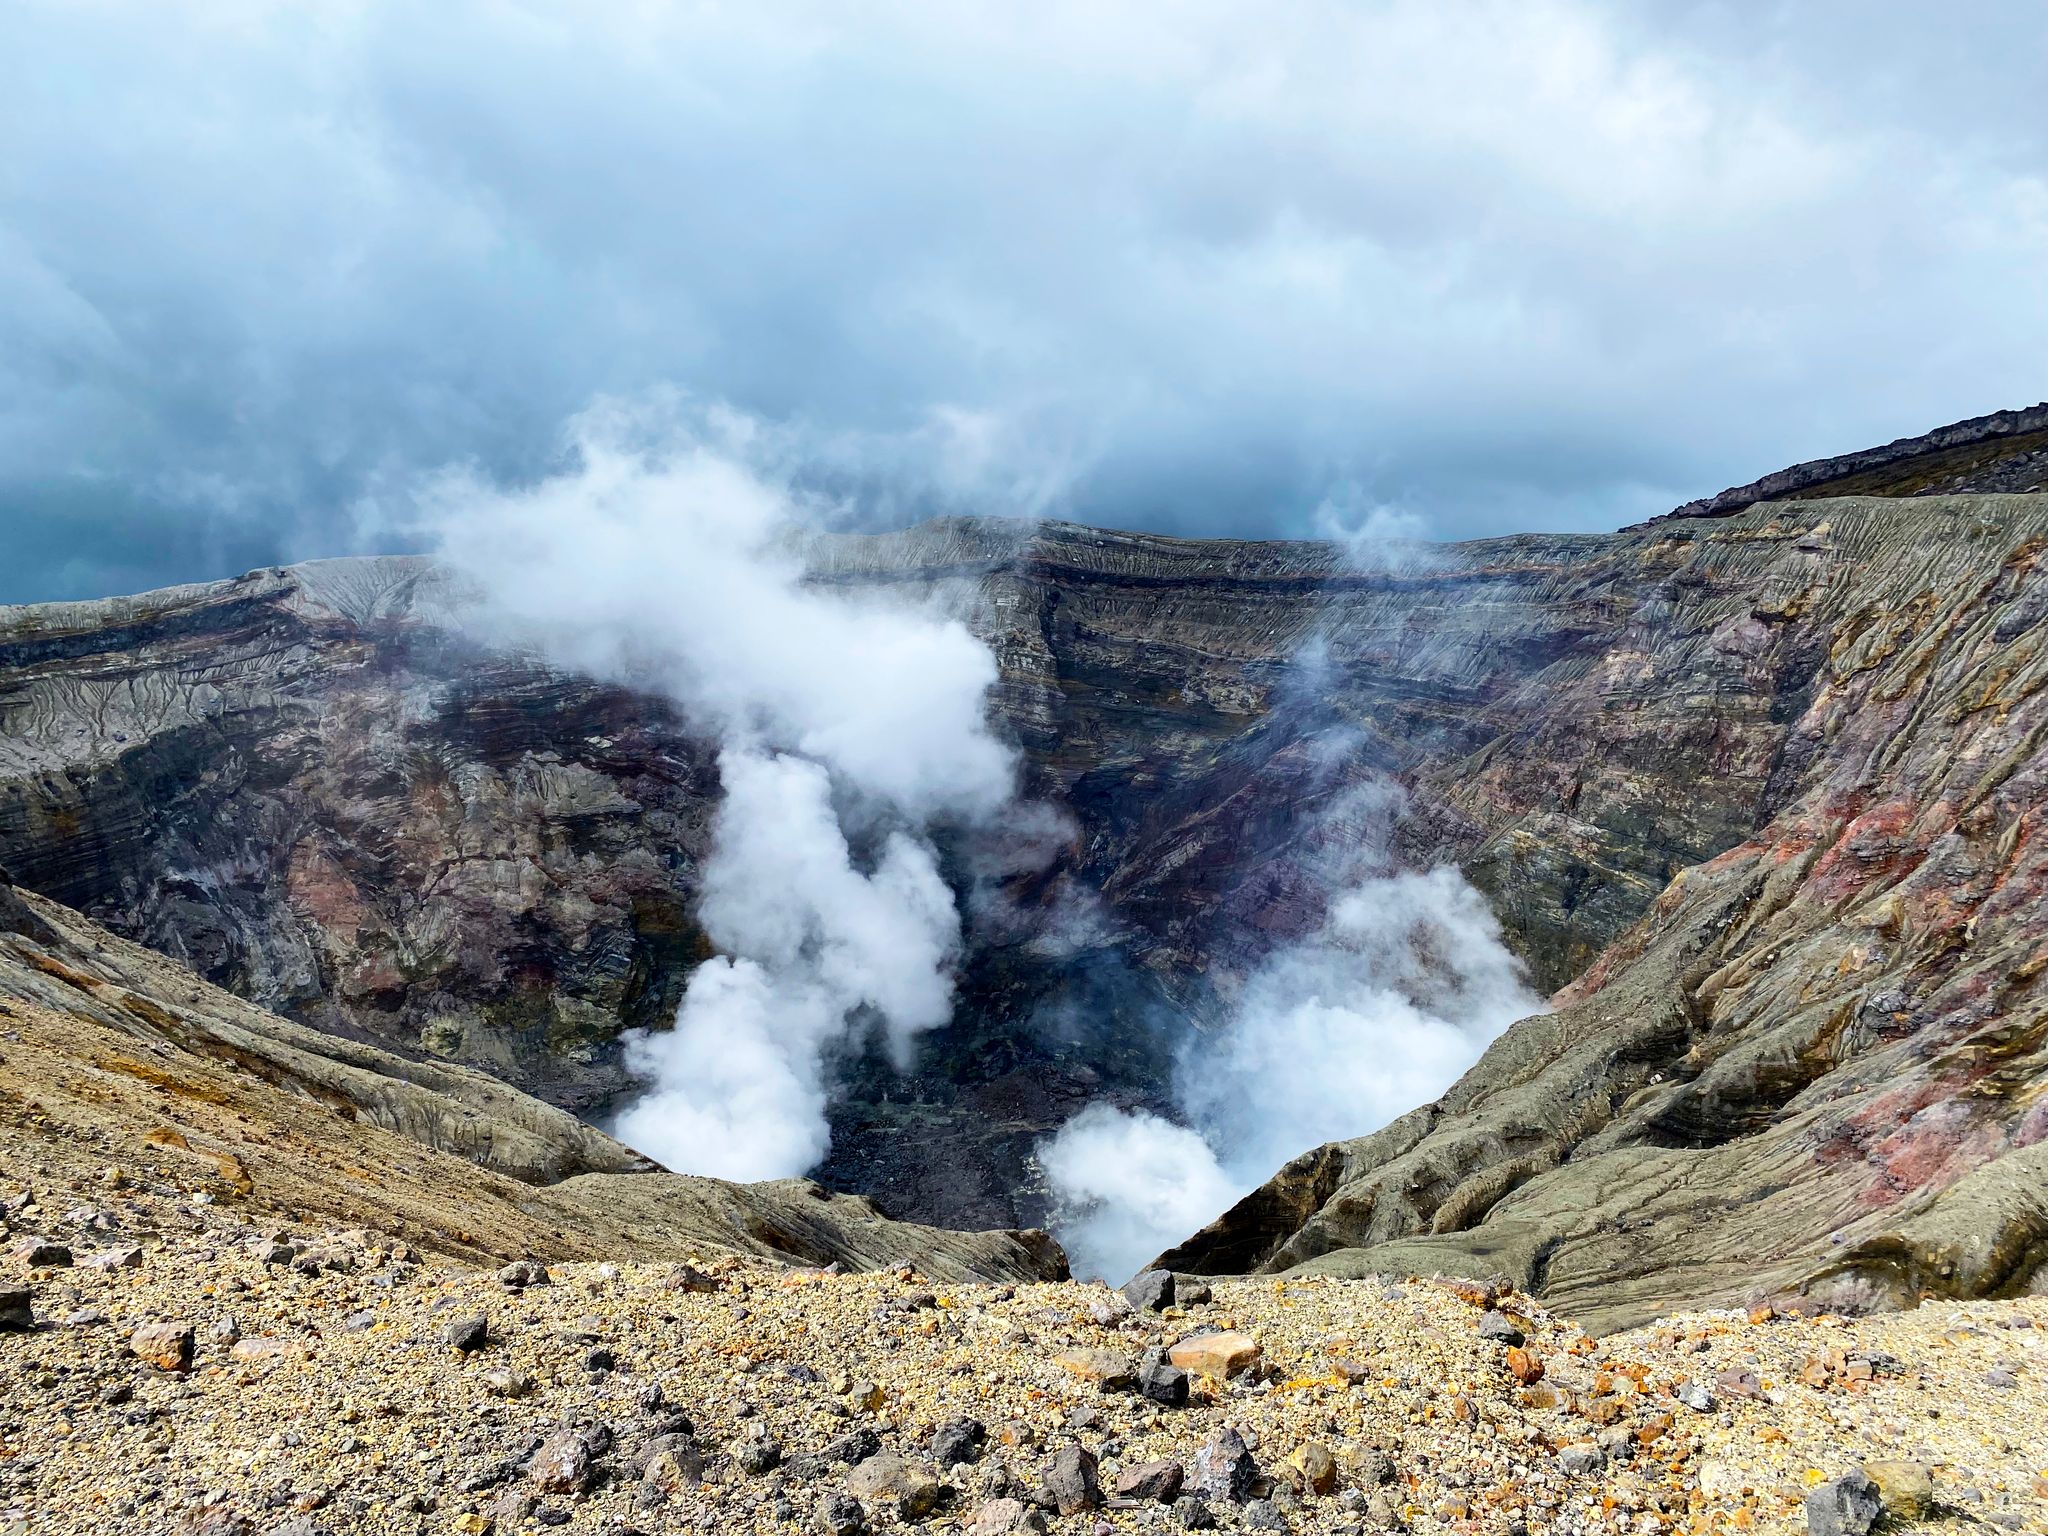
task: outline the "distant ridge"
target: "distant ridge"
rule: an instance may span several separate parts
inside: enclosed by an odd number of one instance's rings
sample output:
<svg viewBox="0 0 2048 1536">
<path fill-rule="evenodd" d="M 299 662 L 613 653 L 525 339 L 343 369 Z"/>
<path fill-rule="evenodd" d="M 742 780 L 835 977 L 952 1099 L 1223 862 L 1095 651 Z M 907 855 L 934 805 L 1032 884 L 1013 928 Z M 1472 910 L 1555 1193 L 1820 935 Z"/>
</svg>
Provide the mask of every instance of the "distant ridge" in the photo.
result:
<svg viewBox="0 0 2048 1536">
<path fill-rule="evenodd" d="M 1805 461 L 1709 497 L 1697 499 L 1635 527 L 1645 527 L 1674 519 L 1729 517 L 1761 501 L 1854 495 L 1905 496 L 1983 492 L 2022 492 L 2048 489 L 2048 401 L 2028 408 L 1996 412 L 1947 425 L 1921 435 L 1840 456 Z"/>
</svg>

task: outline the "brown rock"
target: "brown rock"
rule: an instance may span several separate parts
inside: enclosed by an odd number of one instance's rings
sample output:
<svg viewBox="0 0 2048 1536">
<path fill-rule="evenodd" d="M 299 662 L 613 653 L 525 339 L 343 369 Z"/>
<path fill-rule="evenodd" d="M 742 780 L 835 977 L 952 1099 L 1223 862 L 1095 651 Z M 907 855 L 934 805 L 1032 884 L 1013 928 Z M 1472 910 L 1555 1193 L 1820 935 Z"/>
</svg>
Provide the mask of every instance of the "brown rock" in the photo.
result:
<svg viewBox="0 0 2048 1536">
<path fill-rule="evenodd" d="M 922 1468 L 898 1455 L 884 1453 L 867 1458 L 853 1468 L 847 1478 L 847 1488 L 860 1498 L 892 1507 L 902 1520 L 920 1520 L 937 1506 L 940 1490 L 937 1480 Z"/>
<path fill-rule="evenodd" d="M 1285 1461 L 1301 1491 L 1318 1496 L 1326 1496 L 1334 1491 L 1337 1480 L 1337 1469 L 1334 1455 L 1328 1447 L 1319 1442 L 1309 1442 L 1296 1449 Z"/>
<path fill-rule="evenodd" d="M 195 1338 L 193 1328 L 188 1324 L 158 1322 L 142 1325 L 129 1338 L 129 1350 L 138 1358 L 160 1369 L 171 1371 L 188 1370 L 193 1360 Z"/>
<path fill-rule="evenodd" d="M 1136 1372 L 1130 1358 L 1109 1350 L 1082 1348 L 1064 1351 L 1055 1357 L 1055 1363 L 1072 1376 L 1094 1383 L 1104 1392 L 1134 1390 L 1137 1384 Z"/>
<path fill-rule="evenodd" d="M 582 1491 L 590 1479 L 592 1463 L 599 1444 L 587 1430 L 564 1429 L 551 1436 L 533 1455 L 527 1473 L 537 1488 L 549 1493 L 576 1493 Z"/>
<path fill-rule="evenodd" d="M 1247 1335 L 1232 1331 L 1192 1335 L 1175 1343 L 1167 1352 L 1170 1363 L 1192 1375 L 1201 1375 L 1221 1380 L 1237 1375 L 1257 1362 L 1261 1354 L 1260 1346 Z"/>
<path fill-rule="evenodd" d="M 1512 1346 L 1505 1351 L 1506 1364 L 1509 1371 L 1521 1385 L 1529 1386 L 1542 1379 L 1545 1370 L 1544 1361 L 1534 1351 Z"/>
<path fill-rule="evenodd" d="M 1119 1474 L 1112 1488 L 1116 1498 L 1170 1503 L 1179 1496 L 1185 1480 L 1185 1469 L 1178 1461 L 1170 1459 L 1156 1459 L 1125 1468 Z"/>
<path fill-rule="evenodd" d="M 1102 1501 L 1098 1479 L 1096 1457 L 1079 1444 L 1069 1442 L 1046 1461 L 1041 1471 L 1041 1484 L 1046 1501 L 1061 1515 L 1072 1515 L 1099 1507 Z"/>
</svg>

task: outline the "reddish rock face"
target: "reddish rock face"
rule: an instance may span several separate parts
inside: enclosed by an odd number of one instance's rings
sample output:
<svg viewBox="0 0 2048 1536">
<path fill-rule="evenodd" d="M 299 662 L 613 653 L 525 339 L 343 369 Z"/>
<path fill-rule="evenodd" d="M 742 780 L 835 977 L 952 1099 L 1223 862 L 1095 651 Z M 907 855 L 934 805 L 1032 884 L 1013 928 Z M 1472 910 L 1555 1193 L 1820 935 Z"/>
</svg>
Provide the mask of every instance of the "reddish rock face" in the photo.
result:
<svg viewBox="0 0 2048 1536">
<path fill-rule="evenodd" d="M 2048 1072 L 2041 973 L 2048 968 L 2048 856 L 2038 832 L 2048 803 L 2048 634 L 2048 498 L 2011 496 L 1905 502 L 1814 502 L 1765 507 L 1703 527 L 1731 571 L 1759 545 L 1816 552 L 1783 626 L 1786 642 L 1813 657 L 1748 838 L 1675 878 L 1637 922 L 1555 999 L 1558 1012 L 1514 1027 L 1446 1097 L 1372 1137 L 1319 1149 L 1165 1261 L 1179 1267 L 1439 1268 L 1502 1274 L 1598 1321 L 1623 1322 L 1676 1302 L 1737 1301 L 1797 1290 L 1837 1307 L 1906 1302 L 1921 1294 L 2000 1294 L 2040 1284 L 2048 1192 L 2038 1095 Z"/>
</svg>

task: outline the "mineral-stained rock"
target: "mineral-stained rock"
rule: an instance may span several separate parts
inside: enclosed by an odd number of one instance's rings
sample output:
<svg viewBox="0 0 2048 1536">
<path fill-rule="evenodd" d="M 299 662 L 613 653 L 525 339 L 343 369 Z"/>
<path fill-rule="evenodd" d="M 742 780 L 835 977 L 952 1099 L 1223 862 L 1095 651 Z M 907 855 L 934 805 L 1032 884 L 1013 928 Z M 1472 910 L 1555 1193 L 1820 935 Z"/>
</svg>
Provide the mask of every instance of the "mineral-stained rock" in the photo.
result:
<svg viewBox="0 0 2048 1536">
<path fill-rule="evenodd" d="M 1222 1379 L 1237 1375 L 1255 1363 L 1261 1354 L 1260 1346 L 1248 1336 L 1234 1331 L 1218 1331 L 1191 1335 L 1173 1344 L 1167 1352 L 1172 1365 L 1190 1374 Z"/>
<path fill-rule="evenodd" d="M 1931 1470 L 1925 1463 L 1899 1459 L 1882 1459 L 1863 1462 L 1861 1469 L 1875 1487 L 1884 1512 L 1897 1521 L 1911 1521 L 1925 1518 L 1934 1507 Z"/>
<path fill-rule="evenodd" d="M 1137 1385 L 1137 1376 L 1129 1357 L 1113 1351 L 1089 1348 L 1079 1348 L 1063 1351 L 1055 1356 L 1054 1363 L 1069 1374 L 1094 1384 L 1106 1392 L 1133 1390 Z"/>
<path fill-rule="evenodd" d="M 138 1327 L 129 1337 L 128 1346 L 131 1353 L 146 1363 L 166 1371 L 184 1371 L 190 1367 L 194 1358 L 195 1335 L 191 1324 L 168 1322 L 151 1322 Z"/>
<path fill-rule="evenodd" d="M 1660 893 L 1553 1001 L 1553 1012 L 1512 1025 L 1446 1094 L 1367 1137 L 1310 1150 L 1160 1263 L 1182 1271 L 1501 1274 L 1599 1329 L 1621 1326 L 1679 1305 L 1733 1305 L 1791 1291 L 1854 1305 L 2023 1291 L 2044 1260 L 2037 1235 L 2048 1222 L 2048 1146 L 2023 1128 L 2024 1085 L 2048 1070 L 2048 1044 L 2027 1024 L 2048 981 L 2035 958 L 2048 943 L 2048 850 L 2027 832 L 2048 810 L 2040 744 L 2048 727 L 2043 615 L 2048 617 L 2048 496 L 1797 501 L 1639 531 L 1635 557 L 1660 568 L 1687 639 L 1650 617 L 1640 672 L 1582 674 L 1606 700 L 1665 696 L 1658 678 L 1739 660 L 1749 698 L 1768 703 L 1748 742 L 1763 745 L 1746 825 L 1704 861 L 1683 855 L 1649 881 Z"/>
<path fill-rule="evenodd" d="M 1198 1448 L 1193 1459 L 1188 1484 L 1191 1490 L 1204 1498 L 1241 1503 L 1249 1499 L 1259 1475 L 1256 1461 L 1236 1430 L 1226 1427 L 1213 1434 Z"/>
<path fill-rule="evenodd" d="M 1338 1479 L 1335 1458 L 1329 1447 L 1319 1442 L 1309 1442 L 1298 1448 L 1287 1457 L 1286 1464 L 1294 1480 L 1305 1493 L 1326 1497 L 1334 1491 Z"/>
</svg>

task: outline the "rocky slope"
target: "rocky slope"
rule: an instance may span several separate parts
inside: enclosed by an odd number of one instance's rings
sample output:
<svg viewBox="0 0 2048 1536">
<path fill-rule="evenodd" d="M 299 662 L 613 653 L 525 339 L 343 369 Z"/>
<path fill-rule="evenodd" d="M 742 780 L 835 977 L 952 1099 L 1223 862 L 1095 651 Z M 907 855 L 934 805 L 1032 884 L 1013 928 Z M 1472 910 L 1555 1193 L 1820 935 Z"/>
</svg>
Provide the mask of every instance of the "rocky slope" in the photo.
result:
<svg viewBox="0 0 2048 1536">
<path fill-rule="evenodd" d="M 1042 1232 L 949 1232 L 887 1220 L 868 1202 L 799 1180 L 747 1186 L 665 1173 L 570 1116 L 473 1069 L 408 1061 L 274 1017 L 53 903 L 0 882 L 0 1175 L 39 1189 L 101 1180 L 107 1166 L 131 1169 L 136 1180 L 247 1222 L 312 1221 L 371 1228 L 424 1250 L 475 1262 L 524 1258 L 659 1258 L 720 1253 L 866 1269 L 912 1261 L 948 1278 L 1039 1279 L 1065 1275 L 1064 1257 Z M 159 1230 L 161 1210 L 136 1232 Z"/>
<path fill-rule="evenodd" d="M 912 1269 L 842 1277 L 739 1260 L 447 1268 L 385 1235 L 249 1221 L 125 1160 L 83 1179 L 0 1180 L 7 1239 L 0 1279 L 0 1523 L 24 1536 L 131 1531 L 200 1536 L 523 1536 L 532 1532 L 796 1531 L 841 1536 L 894 1529 L 1101 1536 L 1162 1530 L 1527 1532 L 1848 1533 L 1974 1528 L 2048 1532 L 2048 1304 L 1977 1302 L 1859 1321 L 1719 1312 L 1597 1341 L 1522 1295 L 1408 1279 L 1243 1281 L 1122 1297 L 1099 1286 L 938 1283 Z"/>
<path fill-rule="evenodd" d="M 1342 1273 L 1394 1266 L 1503 1274 L 1596 1325 L 1639 1319 L 1672 1304 L 1808 1291 L 1863 1305 L 1937 1295 L 2008 1295 L 2048 1288 L 2048 994 L 2048 864 L 2038 831 L 2048 799 L 2047 497 L 1975 497 L 1781 502 L 1708 524 L 1667 524 L 1674 581 L 1715 595 L 1684 622 L 1689 645 L 1747 659 L 1760 677 L 1797 675 L 1776 702 L 1784 722 L 1750 836 L 1674 879 L 1640 919 L 1557 999 L 1557 1012 L 1515 1025 L 1447 1095 L 1373 1135 L 1311 1151 L 1170 1257 L 1184 1268 Z M 1635 660 L 1626 690 L 1655 685 L 1656 646 Z"/>
</svg>

